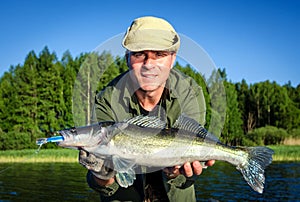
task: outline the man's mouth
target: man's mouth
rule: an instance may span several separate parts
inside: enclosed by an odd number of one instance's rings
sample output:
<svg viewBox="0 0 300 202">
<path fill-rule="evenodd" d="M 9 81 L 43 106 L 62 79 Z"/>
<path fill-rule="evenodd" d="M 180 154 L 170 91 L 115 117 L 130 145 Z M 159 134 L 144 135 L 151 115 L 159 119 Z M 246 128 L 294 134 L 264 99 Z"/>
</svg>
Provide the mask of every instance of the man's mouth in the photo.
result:
<svg viewBox="0 0 300 202">
<path fill-rule="evenodd" d="M 155 74 L 147 74 L 143 73 L 140 75 L 143 75 L 141 76 L 149 79 L 153 79 L 157 77 L 157 75 Z"/>
</svg>

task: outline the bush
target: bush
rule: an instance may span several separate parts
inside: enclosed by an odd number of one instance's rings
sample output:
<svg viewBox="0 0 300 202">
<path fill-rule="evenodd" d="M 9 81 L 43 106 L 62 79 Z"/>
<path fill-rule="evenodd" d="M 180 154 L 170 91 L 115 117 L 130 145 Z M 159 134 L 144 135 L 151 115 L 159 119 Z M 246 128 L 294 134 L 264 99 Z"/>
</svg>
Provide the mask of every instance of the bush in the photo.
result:
<svg viewBox="0 0 300 202">
<path fill-rule="evenodd" d="M 246 137 L 242 139 L 241 145 L 244 146 L 248 146 L 249 147 L 253 146 L 257 146 L 257 142 L 256 144 L 255 142 L 251 140 Z"/>
<path fill-rule="evenodd" d="M 2 133 L 1 132 L 0 141 L 0 149 L 3 150 L 8 150 L 13 149 L 18 150 L 27 148 L 29 147 L 27 146 L 32 144 L 30 136 L 26 133 L 17 133 L 13 131 L 12 132 Z"/>
<path fill-rule="evenodd" d="M 293 129 L 288 132 L 290 137 L 300 139 L 300 128 L 296 128 L 298 129 Z"/>
<path fill-rule="evenodd" d="M 250 143 L 252 142 L 256 145 L 275 145 L 283 143 L 284 139 L 289 136 L 288 135 L 287 131 L 281 128 L 279 128 L 272 126 L 265 126 L 267 127 L 258 128 L 251 131 L 247 134 L 246 135 L 246 139 L 242 142 L 246 143 Z"/>
</svg>

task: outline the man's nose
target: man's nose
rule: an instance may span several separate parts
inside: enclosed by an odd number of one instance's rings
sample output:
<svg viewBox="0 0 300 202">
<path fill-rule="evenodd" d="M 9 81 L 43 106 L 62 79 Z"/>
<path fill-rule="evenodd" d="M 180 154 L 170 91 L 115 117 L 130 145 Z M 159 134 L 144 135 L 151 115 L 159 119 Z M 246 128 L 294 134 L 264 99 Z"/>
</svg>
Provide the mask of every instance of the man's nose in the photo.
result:
<svg viewBox="0 0 300 202">
<path fill-rule="evenodd" d="M 154 54 L 150 52 L 149 52 L 145 54 L 144 64 L 147 65 L 151 65 L 155 62 L 156 58 L 155 59 L 155 54 Z"/>
<path fill-rule="evenodd" d="M 145 57 L 144 64 L 147 68 L 151 68 L 153 65 L 154 60 L 150 58 L 146 58 Z"/>
</svg>

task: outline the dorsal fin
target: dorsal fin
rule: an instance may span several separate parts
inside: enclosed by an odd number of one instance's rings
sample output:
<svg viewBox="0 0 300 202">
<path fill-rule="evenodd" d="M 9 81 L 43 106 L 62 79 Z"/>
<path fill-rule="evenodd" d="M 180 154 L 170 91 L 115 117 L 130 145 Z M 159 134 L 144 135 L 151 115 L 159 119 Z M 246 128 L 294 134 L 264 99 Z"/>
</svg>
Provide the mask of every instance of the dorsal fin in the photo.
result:
<svg viewBox="0 0 300 202">
<path fill-rule="evenodd" d="M 204 138 L 205 138 L 208 133 L 206 129 L 196 121 L 193 119 L 183 114 L 179 116 L 179 117 L 176 121 L 173 126 L 173 128 L 175 128 L 192 132 L 193 133 L 197 134 L 197 137 Z"/>
<path fill-rule="evenodd" d="M 142 127 L 149 127 L 162 129 L 165 128 L 166 124 L 165 122 L 159 119 L 159 117 L 155 116 L 146 116 L 141 115 L 125 120 L 124 122 Z"/>
<path fill-rule="evenodd" d="M 209 132 L 199 123 L 195 120 L 191 118 L 184 114 L 181 114 L 174 124 L 173 128 L 176 128 L 180 130 L 184 130 L 189 131 L 196 134 L 197 137 L 201 138 L 206 142 L 215 143 L 219 142 L 219 139 L 213 134 Z"/>
</svg>

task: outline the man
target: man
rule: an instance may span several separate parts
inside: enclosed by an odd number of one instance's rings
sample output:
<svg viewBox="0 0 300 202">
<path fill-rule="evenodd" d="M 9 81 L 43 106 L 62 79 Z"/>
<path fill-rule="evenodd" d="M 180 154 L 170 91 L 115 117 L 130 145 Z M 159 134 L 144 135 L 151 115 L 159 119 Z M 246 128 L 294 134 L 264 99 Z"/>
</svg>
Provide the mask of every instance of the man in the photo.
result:
<svg viewBox="0 0 300 202">
<path fill-rule="evenodd" d="M 95 105 L 95 111 L 98 121 L 121 121 L 128 118 L 140 115 L 150 115 L 157 116 L 167 123 L 167 127 L 171 127 L 180 115 L 184 114 L 196 120 L 203 125 L 205 124 L 205 115 L 206 111 L 205 102 L 202 90 L 192 79 L 184 75 L 177 70 L 172 69 L 180 43 L 180 38 L 172 26 L 166 21 L 160 18 L 152 17 L 142 17 L 135 20 L 128 29 L 124 37 L 122 44 L 126 50 L 126 59 L 129 70 L 116 78 L 104 89 L 96 96 Z M 115 172 L 110 168 L 108 159 L 102 159 L 91 154 L 81 151 L 79 159 L 81 164 L 88 168 L 87 180 L 90 187 L 91 187 L 100 193 L 101 201 L 195 201 L 194 180 L 193 176 L 201 175 L 202 170 L 202 166 L 199 161 L 191 162 L 187 162 L 183 165 L 175 165 L 171 168 L 167 168 L 153 172 L 144 171 L 143 174 L 137 174 L 136 179 L 133 185 L 127 188 L 120 187 L 115 179 Z M 209 166 L 213 165 L 214 161 L 209 161 L 205 164 Z"/>
</svg>

